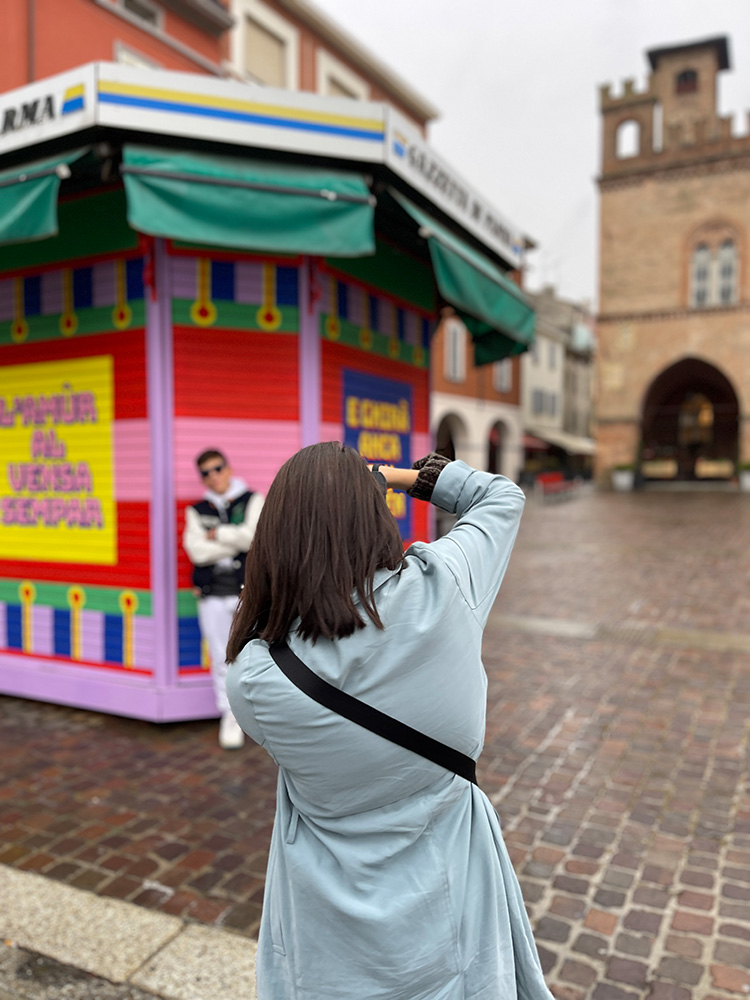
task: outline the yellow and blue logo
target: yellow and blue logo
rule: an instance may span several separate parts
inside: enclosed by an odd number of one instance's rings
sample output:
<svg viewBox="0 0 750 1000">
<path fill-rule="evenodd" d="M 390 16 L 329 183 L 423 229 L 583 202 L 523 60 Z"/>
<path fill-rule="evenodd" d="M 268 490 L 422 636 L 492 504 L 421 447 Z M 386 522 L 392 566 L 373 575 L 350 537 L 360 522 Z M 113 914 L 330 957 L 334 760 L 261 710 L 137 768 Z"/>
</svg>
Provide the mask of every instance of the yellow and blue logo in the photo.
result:
<svg viewBox="0 0 750 1000">
<path fill-rule="evenodd" d="M 85 88 L 84 84 L 80 84 L 67 88 L 64 93 L 61 114 L 64 115 L 78 111 L 83 110 L 85 106 Z"/>
<path fill-rule="evenodd" d="M 402 134 L 397 131 L 394 131 L 393 140 L 392 144 L 394 153 L 400 157 L 405 157 L 408 146 L 408 139 Z"/>
</svg>

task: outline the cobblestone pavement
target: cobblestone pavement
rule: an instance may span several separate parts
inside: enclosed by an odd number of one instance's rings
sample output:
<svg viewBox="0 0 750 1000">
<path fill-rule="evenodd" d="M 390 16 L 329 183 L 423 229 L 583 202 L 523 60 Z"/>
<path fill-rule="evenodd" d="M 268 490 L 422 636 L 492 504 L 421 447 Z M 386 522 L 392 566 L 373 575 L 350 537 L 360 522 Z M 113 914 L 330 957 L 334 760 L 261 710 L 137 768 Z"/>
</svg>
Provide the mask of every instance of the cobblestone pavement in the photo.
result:
<svg viewBox="0 0 750 1000">
<path fill-rule="evenodd" d="M 524 891 L 548 981 L 559 1000 L 734 1000 L 750 993 L 750 505 L 741 494 L 592 494 L 554 505 L 529 502 L 508 577 L 487 629 L 484 654 L 490 680 L 487 737 L 478 777 L 500 813 L 508 846 Z M 217 749 L 215 722 L 159 726 L 6 698 L 0 704 L 0 743 L 5 779 L 0 790 L 0 862 L 163 911 L 251 934 L 257 931 L 275 791 L 275 765 L 253 744 L 233 754 Z"/>
</svg>

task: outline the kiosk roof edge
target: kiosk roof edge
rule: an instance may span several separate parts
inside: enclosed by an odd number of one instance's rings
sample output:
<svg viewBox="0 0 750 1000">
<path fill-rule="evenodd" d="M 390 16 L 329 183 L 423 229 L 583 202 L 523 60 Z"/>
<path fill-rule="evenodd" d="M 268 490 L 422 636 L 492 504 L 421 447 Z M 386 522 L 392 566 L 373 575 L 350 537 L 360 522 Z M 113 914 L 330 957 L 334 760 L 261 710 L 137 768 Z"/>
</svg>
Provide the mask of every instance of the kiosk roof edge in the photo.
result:
<svg viewBox="0 0 750 1000">
<path fill-rule="evenodd" d="M 82 132 L 95 129 L 227 145 L 305 157 L 322 157 L 361 169 L 364 164 L 385 167 L 421 195 L 510 268 L 520 267 L 528 241 L 521 229 L 506 218 L 423 139 L 417 127 L 387 103 L 328 97 L 308 92 L 271 89 L 199 75 L 160 70 L 149 70 L 96 61 L 0 95 L 0 168 L 23 153 L 33 160 L 36 148 L 58 140 L 80 143 Z"/>
</svg>

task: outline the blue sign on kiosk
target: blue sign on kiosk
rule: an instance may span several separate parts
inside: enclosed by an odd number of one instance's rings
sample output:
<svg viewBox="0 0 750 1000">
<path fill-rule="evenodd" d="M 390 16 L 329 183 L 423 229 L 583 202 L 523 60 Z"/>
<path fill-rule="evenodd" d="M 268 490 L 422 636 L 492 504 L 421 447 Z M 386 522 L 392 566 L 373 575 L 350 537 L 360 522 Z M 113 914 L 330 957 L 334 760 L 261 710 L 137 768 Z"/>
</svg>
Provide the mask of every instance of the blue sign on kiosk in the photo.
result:
<svg viewBox="0 0 750 1000">
<path fill-rule="evenodd" d="M 343 405 L 344 443 L 358 450 L 367 461 L 407 468 L 411 467 L 412 393 L 409 384 L 352 370 L 344 370 Z M 389 491 L 387 498 L 389 507 L 397 521 L 403 539 L 411 539 L 411 501 L 405 493 Z"/>
</svg>

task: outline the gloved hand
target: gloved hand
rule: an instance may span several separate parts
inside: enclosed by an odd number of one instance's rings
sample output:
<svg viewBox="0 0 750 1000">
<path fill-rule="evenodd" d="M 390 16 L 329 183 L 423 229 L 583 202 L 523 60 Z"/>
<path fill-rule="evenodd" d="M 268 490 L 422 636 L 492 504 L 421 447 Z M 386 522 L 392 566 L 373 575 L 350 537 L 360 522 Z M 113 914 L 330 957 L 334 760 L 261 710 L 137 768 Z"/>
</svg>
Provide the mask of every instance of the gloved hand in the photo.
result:
<svg viewBox="0 0 750 1000">
<path fill-rule="evenodd" d="M 432 452 L 413 463 L 412 469 L 418 470 L 419 474 L 413 486 L 407 490 L 408 495 L 421 500 L 427 501 L 431 499 L 434 487 L 440 474 L 450 460 L 434 452 Z"/>
</svg>

